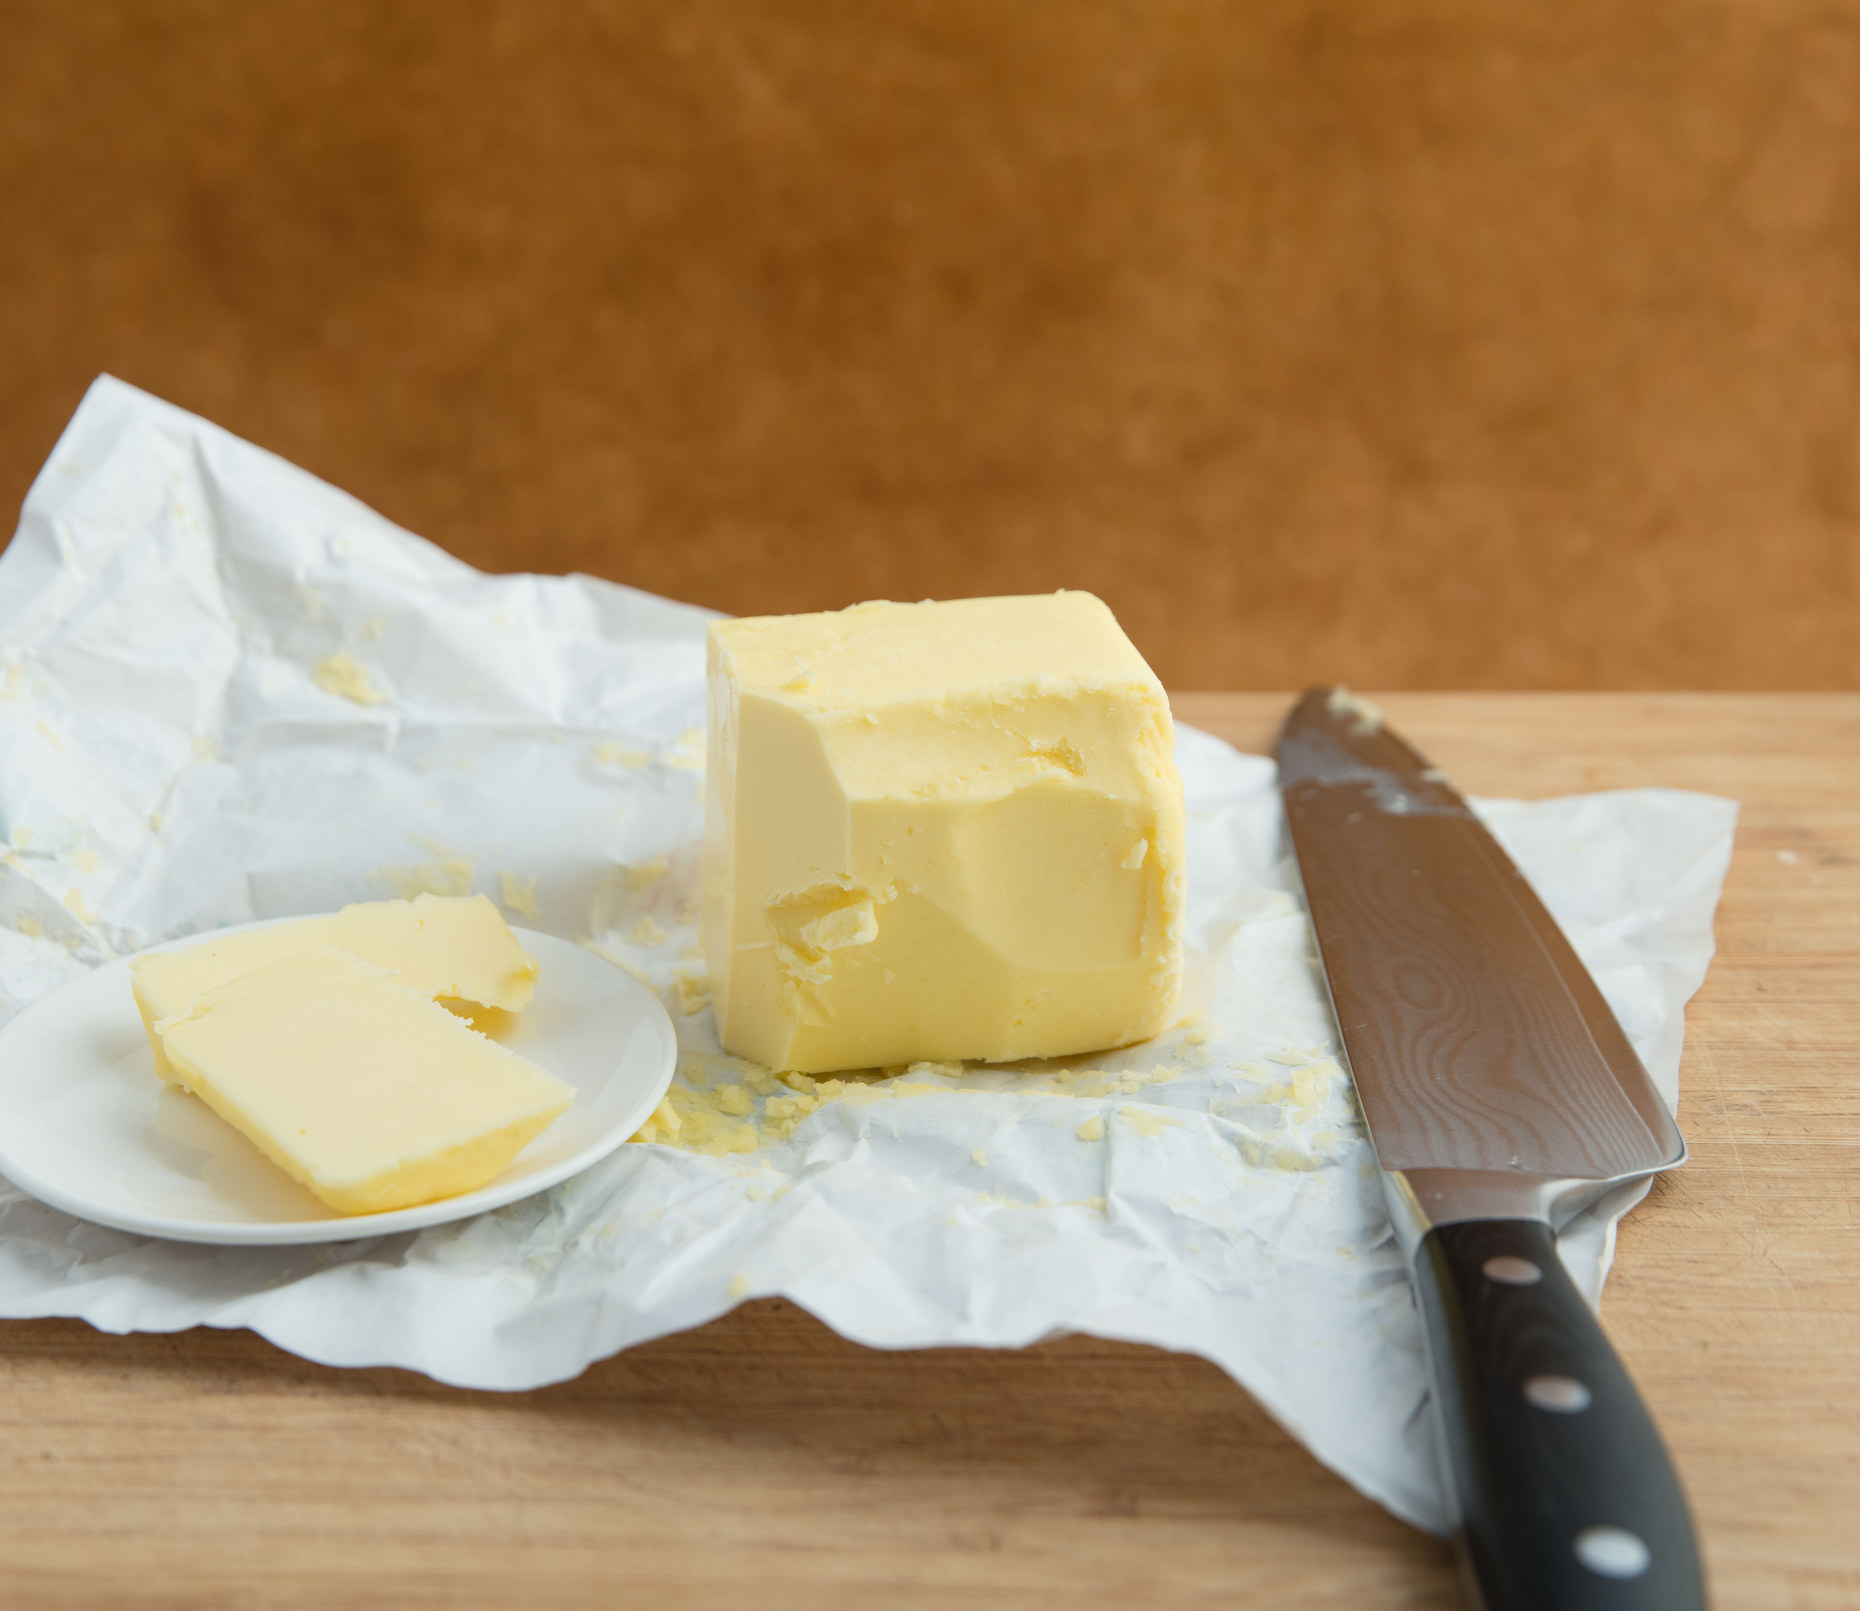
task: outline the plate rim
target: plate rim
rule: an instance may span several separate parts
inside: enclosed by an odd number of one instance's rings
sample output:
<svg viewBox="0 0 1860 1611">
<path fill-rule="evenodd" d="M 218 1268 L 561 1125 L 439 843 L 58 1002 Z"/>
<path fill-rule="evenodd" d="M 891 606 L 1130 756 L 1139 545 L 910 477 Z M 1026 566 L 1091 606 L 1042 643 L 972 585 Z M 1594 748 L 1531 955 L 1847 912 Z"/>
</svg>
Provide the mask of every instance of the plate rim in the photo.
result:
<svg viewBox="0 0 1860 1611">
<path fill-rule="evenodd" d="M 571 947 L 613 971 L 641 1007 L 641 1016 L 658 1030 L 661 1042 L 660 1070 L 653 1084 L 651 1106 L 623 1130 L 619 1123 L 568 1157 L 533 1176 L 490 1184 L 459 1196 L 371 1214 L 310 1221 L 209 1222 L 156 1215 L 135 1216 L 105 1209 L 18 1164 L 0 1134 L 0 1176 L 35 1200 L 94 1225 L 161 1240 L 216 1246 L 296 1246 L 357 1241 L 421 1230 L 467 1218 L 537 1195 L 592 1167 L 626 1143 L 668 1091 L 678 1063 L 677 1031 L 662 1000 L 643 980 L 602 954 L 563 937 L 512 925 L 512 932 L 528 950 L 534 942 Z M 304 913 L 223 926 L 143 947 L 100 964 L 31 1003 L 0 1029 L 0 1052 L 19 1023 L 77 985 L 91 983 L 104 969 L 125 968 L 135 957 L 321 915 Z"/>
</svg>

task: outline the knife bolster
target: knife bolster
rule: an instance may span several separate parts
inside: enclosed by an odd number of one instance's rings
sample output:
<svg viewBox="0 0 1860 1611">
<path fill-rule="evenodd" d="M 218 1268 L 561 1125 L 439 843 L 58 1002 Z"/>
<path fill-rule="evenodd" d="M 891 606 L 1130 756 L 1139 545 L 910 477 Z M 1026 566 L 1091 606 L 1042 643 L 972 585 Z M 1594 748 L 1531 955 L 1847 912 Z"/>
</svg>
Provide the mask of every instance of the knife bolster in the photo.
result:
<svg viewBox="0 0 1860 1611">
<path fill-rule="evenodd" d="M 1654 1169 L 1606 1179 L 1571 1179 L 1503 1171 L 1418 1168 L 1383 1172 L 1383 1184 L 1393 1227 L 1405 1254 L 1412 1263 L 1423 1238 L 1436 1227 L 1471 1221 L 1528 1220 L 1541 1222 L 1558 1233 L 1577 1215 L 1602 1205 L 1615 1214 L 1630 1208 L 1646 1190 Z"/>
</svg>

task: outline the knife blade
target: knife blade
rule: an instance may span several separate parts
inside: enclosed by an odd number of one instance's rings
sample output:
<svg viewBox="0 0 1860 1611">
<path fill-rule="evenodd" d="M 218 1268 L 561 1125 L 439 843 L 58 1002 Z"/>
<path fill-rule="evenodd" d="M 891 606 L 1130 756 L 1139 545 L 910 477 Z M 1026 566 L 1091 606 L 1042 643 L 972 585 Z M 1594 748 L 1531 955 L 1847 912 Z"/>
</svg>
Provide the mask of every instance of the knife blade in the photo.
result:
<svg viewBox="0 0 1860 1611">
<path fill-rule="evenodd" d="M 1575 1216 L 1685 1160 L 1683 1137 L 1601 993 L 1536 893 L 1444 775 L 1384 724 L 1375 707 L 1340 688 L 1313 688 L 1291 710 L 1278 741 L 1280 782 L 1293 846 L 1341 1038 L 1424 1321 L 1445 1470 L 1470 1597 L 1489 1611 L 1566 1611 L 1566 1607 L 1690 1611 L 1705 1604 L 1702 1572 L 1685 1497 L 1649 1412 L 1556 1253 L 1556 1234 Z"/>
</svg>

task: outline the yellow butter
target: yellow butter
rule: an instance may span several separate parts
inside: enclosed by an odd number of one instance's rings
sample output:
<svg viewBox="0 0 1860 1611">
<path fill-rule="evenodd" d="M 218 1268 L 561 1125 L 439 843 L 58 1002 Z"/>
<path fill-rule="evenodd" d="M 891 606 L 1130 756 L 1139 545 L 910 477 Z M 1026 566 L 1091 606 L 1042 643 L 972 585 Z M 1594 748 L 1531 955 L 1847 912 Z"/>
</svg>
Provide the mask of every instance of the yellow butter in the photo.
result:
<svg viewBox="0 0 1860 1611">
<path fill-rule="evenodd" d="M 344 1214 L 377 1212 L 453 1196 L 487 1184 L 503 1171 L 523 1147 L 571 1104 L 573 1088 L 473 1030 L 426 995 L 396 983 L 385 971 L 331 946 L 276 960 L 201 995 L 180 1014 L 156 1024 L 175 1078 L 329 1206 Z"/>
<path fill-rule="evenodd" d="M 1048 596 L 860 606 L 840 613 L 719 621 L 709 632 L 709 746 L 702 926 L 713 1000 L 724 1048 L 774 1068 L 813 1072 L 923 1060 L 1008 1060 L 1091 1051 L 1144 1039 L 1166 1026 L 1180 988 L 1185 820 L 1169 708 L 1162 687 L 1101 600 L 1075 591 Z"/>
<path fill-rule="evenodd" d="M 517 1012 L 529 1002 L 538 970 L 493 904 L 485 896 L 445 897 L 423 894 L 414 899 L 353 904 L 335 913 L 218 938 L 184 950 L 152 953 L 136 958 L 131 967 L 132 989 L 153 1049 L 158 1074 L 173 1079 L 155 1024 L 161 1019 L 178 1015 L 203 994 L 267 964 L 315 947 L 334 945 L 393 974 L 400 983 L 421 994 Z"/>
</svg>

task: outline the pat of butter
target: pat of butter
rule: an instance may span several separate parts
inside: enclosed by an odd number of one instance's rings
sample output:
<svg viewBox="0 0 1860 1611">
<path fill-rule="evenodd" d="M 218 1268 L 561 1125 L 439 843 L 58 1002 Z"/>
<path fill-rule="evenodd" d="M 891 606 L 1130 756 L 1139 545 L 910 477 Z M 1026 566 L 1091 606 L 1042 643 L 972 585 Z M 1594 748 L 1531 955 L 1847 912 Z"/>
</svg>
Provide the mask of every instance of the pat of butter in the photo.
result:
<svg viewBox="0 0 1860 1611">
<path fill-rule="evenodd" d="M 1159 682 L 1099 599 L 1074 593 L 859 607 L 837 613 L 718 621 L 709 631 L 709 737 L 702 929 L 723 1047 L 773 1068 L 814 1072 L 933 1059 L 1000 1061 L 1083 1052 L 1142 1040 L 1165 1027 L 1178 994 L 1182 962 L 1184 814 L 1169 705 Z"/>
<path fill-rule="evenodd" d="M 132 988 L 162 1078 L 174 1079 L 155 1027 L 158 1020 L 178 1015 L 203 994 L 270 963 L 313 948 L 332 945 L 393 974 L 399 983 L 428 997 L 444 997 L 510 1011 L 520 1011 L 529 1001 L 538 969 L 487 897 L 442 897 L 424 893 L 412 901 L 396 900 L 350 905 L 335 913 L 218 938 L 184 950 L 146 954 L 131 963 Z"/>
<path fill-rule="evenodd" d="M 276 960 L 202 995 L 180 1015 L 157 1023 L 175 1078 L 326 1204 L 343 1214 L 378 1212 L 465 1193 L 493 1180 L 572 1100 L 574 1088 L 485 1037 L 424 994 L 396 983 L 386 972 L 331 946 Z"/>
</svg>

